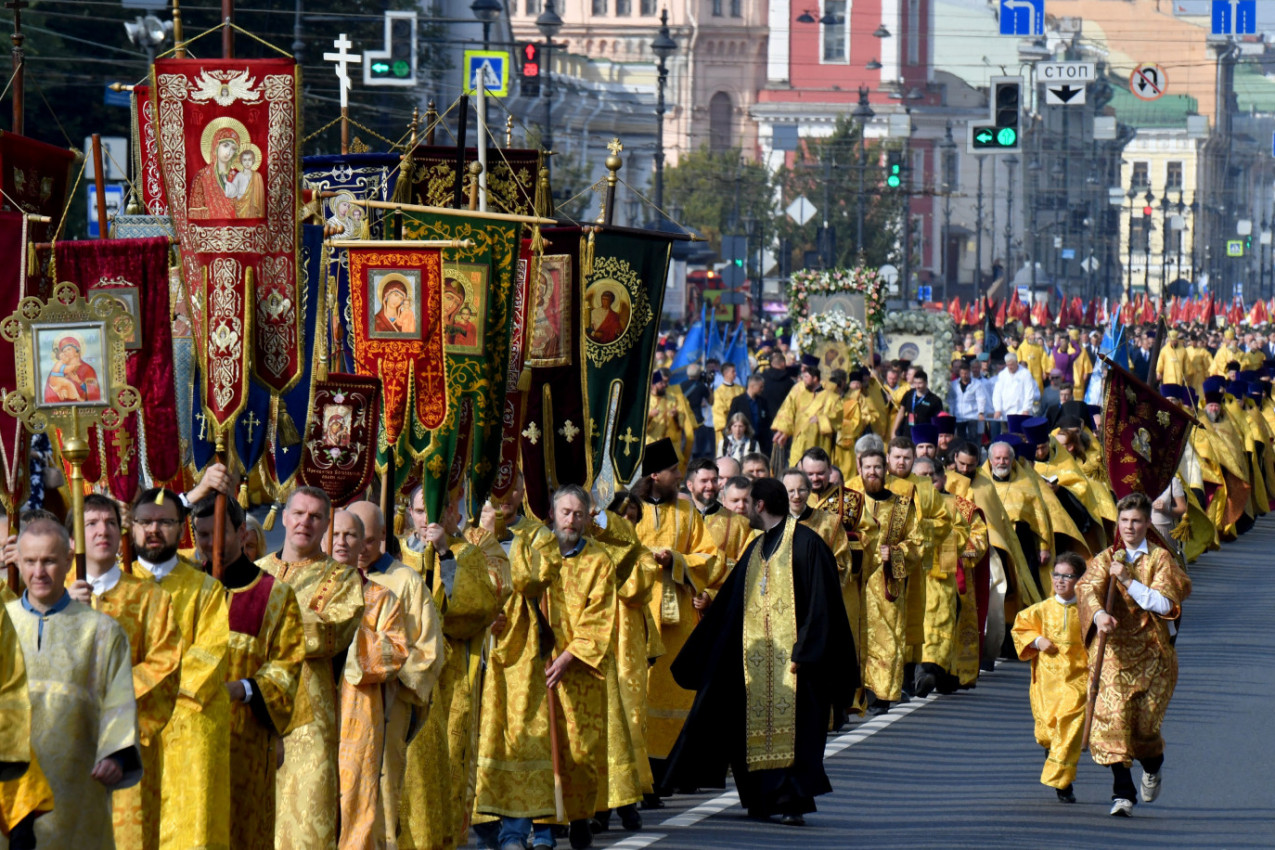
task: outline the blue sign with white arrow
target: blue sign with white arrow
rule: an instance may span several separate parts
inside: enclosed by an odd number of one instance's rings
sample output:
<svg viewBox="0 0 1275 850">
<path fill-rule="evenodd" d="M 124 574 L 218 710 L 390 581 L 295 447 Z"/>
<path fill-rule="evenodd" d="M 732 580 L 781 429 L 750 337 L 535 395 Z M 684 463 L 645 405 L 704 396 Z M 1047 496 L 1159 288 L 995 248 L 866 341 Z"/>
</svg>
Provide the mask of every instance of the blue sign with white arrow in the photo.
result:
<svg viewBox="0 0 1275 850">
<path fill-rule="evenodd" d="M 1211 0 L 1211 34 L 1216 35 L 1250 35 L 1256 33 L 1256 0 Z"/>
<path fill-rule="evenodd" d="M 1045 18 L 1044 0 L 1000 0 L 1000 31 L 1001 35 L 1024 36 L 1043 35 Z M 1241 0 L 1241 2 L 1254 2 L 1254 0 Z"/>
</svg>

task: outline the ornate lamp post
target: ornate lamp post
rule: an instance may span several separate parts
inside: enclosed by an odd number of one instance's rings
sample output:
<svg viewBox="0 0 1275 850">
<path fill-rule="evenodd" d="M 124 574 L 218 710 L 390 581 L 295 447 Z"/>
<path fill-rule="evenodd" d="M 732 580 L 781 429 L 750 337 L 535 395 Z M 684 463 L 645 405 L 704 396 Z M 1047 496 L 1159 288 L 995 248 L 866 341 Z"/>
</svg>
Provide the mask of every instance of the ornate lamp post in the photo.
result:
<svg viewBox="0 0 1275 850">
<path fill-rule="evenodd" d="M 489 49 L 490 45 L 490 29 L 492 24 L 499 20 L 503 10 L 501 0 L 473 0 L 470 6 L 471 11 L 482 24 L 483 30 L 483 44 L 484 50 Z"/>
<path fill-rule="evenodd" d="M 551 51 L 554 44 L 553 40 L 565 24 L 555 9 L 555 0 L 546 0 L 545 8 L 534 22 L 545 39 L 544 67 L 542 92 L 545 103 L 545 115 L 542 139 L 542 148 L 548 153 L 552 152 L 553 142 L 551 116 L 553 89 L 553 79 L 551 59 Z M 551 169 L 551 158 L 546 158 L 545 166 Z"/>
<path fill-rule="evenodd" d="M 858 104 L 852 113 L 852 117 L 859 123 L 861 140 L 858 174 L 858 186 L 856 210 L 856 244 L 858 256 L 862 260 L 864 253 L 864 235 L 865 171 L 867 164 L 866 137 L 866 128 L 868 123 L 875 115 L 869 104 L 869 90 L 866 86 L 859 88 L 859 97 Z"/>
<path fill-rule="evenodd" d="M 657 120 L 656 147 L 654 157 L 655 170 L 654 179 L 654 202 L 660 215 L 664 215 L 663 205 L 664 149 L 664 116 L 666 112 L 665 94 L 669 72 L 666 61 L 677 51 L 677 43 L 671 36 L 668 24 L 668 12 L 666 7 L 661 13 L 661 26 L 650 47 L 657 58 L 657 67 L 658 73 L 656 110 Z"/>
</svg>

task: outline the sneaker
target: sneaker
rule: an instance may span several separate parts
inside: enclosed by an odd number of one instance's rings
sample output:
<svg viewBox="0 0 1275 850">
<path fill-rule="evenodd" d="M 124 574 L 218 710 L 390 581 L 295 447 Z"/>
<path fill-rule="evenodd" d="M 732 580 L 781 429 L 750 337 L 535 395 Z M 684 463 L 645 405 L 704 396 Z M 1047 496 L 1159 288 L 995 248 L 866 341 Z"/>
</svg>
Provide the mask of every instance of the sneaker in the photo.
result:
<svg viewBox="0 0 1275 850">
<path fill-rule="evenodd" d="M 1160 773 L 1144 772 L 1141 779 L 1140 788 L 1141 800 L 1146 803 L 1151 803 L 1155 801 L 1160 793 L 1162 781 Z"/>
<path fill-rule="evenodd" d="M 1070 785 L 1063 789 L 1056 789 L 1057 797 L 1059 802 L 1067 804 L 1073 804 L 1077 802 L 1072 785 Z"/>
<path fill-rule="evenodd" d="M 1122 798 L 1114 798 L 1112 804 L 1109 814 L 1112 816 L 1127 817 L 1131 817 L 1134 804 L 1133 801 Z"/>
</svg>

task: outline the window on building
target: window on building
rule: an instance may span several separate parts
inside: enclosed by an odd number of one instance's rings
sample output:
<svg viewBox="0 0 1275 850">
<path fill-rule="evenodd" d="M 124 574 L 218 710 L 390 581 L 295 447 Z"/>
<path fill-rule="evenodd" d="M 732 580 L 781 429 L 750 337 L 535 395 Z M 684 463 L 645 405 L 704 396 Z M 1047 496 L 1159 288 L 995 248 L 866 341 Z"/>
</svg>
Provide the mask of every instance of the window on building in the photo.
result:
<svg viewBox="0 0 1275 850">
<path fill-rule="evenodd" d="M 542 0 L 525 0 L 525 14 L 530 15 L 539 15 L 542 10 Z"/>
<path fill-rule="evenodd" d="M 641 0 L 641 14 L 647 16 L 651 16 L 656 14 L 656 5 L 655 0 Z"/>
<path fill-rule="evenodd" d="M 920 36 L 921 32 L 920 9 L 920 0 L 908 0 L 907 62 L 911 65 L 916 65 L 920 63 Z"/>
<path fill-rule="evenodd" d="M 631 0 L 616 0 L 615 9 L 615 14 L 618 16 L 627 16 L 631 14 Z"/>
<path fill-rule="evenodd" d="M 1130 243 L 1133 253 L 1144 253 L 1148 251 L 1149 241 L 1149 219 L 1144 217 L 1136 217 L 1131 220 Z"/>
<path fill-rule="evenodd" d="M 711 15 L 715 17 L 721 17 L 723 14 L 723 0 L 712 0 L 711 7 Z"/>
<path fill-rule="evenodd" d="M 926 169 L 925 165 L 927 152 L 923 149 L 914 149 L 910 151 L 912 161 L 907 164 L 910 173 L 905 176 L 910 191 L 915 192 L 925 191 Z"/>
<path fill-rule="evenodd" d="M 1179 161 L 1171 161 L 1166 164 L 1166 189 L 1171 190 L 1181 190 L 1183 187 L 1183 163 Z"/>
<path fill-rule="evenodd" d="M 607 0 L 592 0 L 592 14 L 596 16 L 606 15 L 607 11 Z"/>
<path fill-rule="evenodd" d="M 733 127 L 733 103 L 729 94 L 719 91 L 713 95 L 710 101 L 710 149 L 714 151 L 721 151 L 728 150 L 732 147 Z"/>
<path fill-rule="evenodd" d="M 741 0 L 731 0 L 730 5 L 730 16 L 736 18 L 742 18 L 742 5 Z"/>
<path fill-rule="evenodd" d="M 1132 167 L 1131 188 L 1138 190 L 1146 189 L 1150 187 L 1149 167 L 1149 162 L 1134 162 Z"/>
<path fill-rule="evenodd" d="M 822 62 L 827 63 L 845 64 L 848 60 L 848 41 L 849 37 L 847 9 L 848 4 L 847 0 L 824 0 L 821 19 L 829 22 L 820 24 L 822 43 Z"/>
</svg>

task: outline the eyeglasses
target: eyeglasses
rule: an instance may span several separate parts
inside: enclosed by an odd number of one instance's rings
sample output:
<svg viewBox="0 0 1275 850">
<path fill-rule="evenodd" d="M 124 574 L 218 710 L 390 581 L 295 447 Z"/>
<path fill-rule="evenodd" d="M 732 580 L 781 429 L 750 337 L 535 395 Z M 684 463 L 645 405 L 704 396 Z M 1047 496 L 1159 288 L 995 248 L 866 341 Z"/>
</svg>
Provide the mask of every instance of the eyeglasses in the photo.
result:
<svg viewBox="0 0 1275 850">
<path fill-rule="evenodd" d="M 1059 579 L 1071 581 L 1077 580 L 1078 576 L 1073 574 L 1066 574 L 1052 573 L 1052 577 L 1055 579 Z"/>
<path fill-rule="evenodd" d="M 143 529 L 152 527 L 156 527 L 162 529 L 171 529 L 177 527 L 181 521 L 176 519 L 134 519 L 133 525 Z"/>
</svg>

